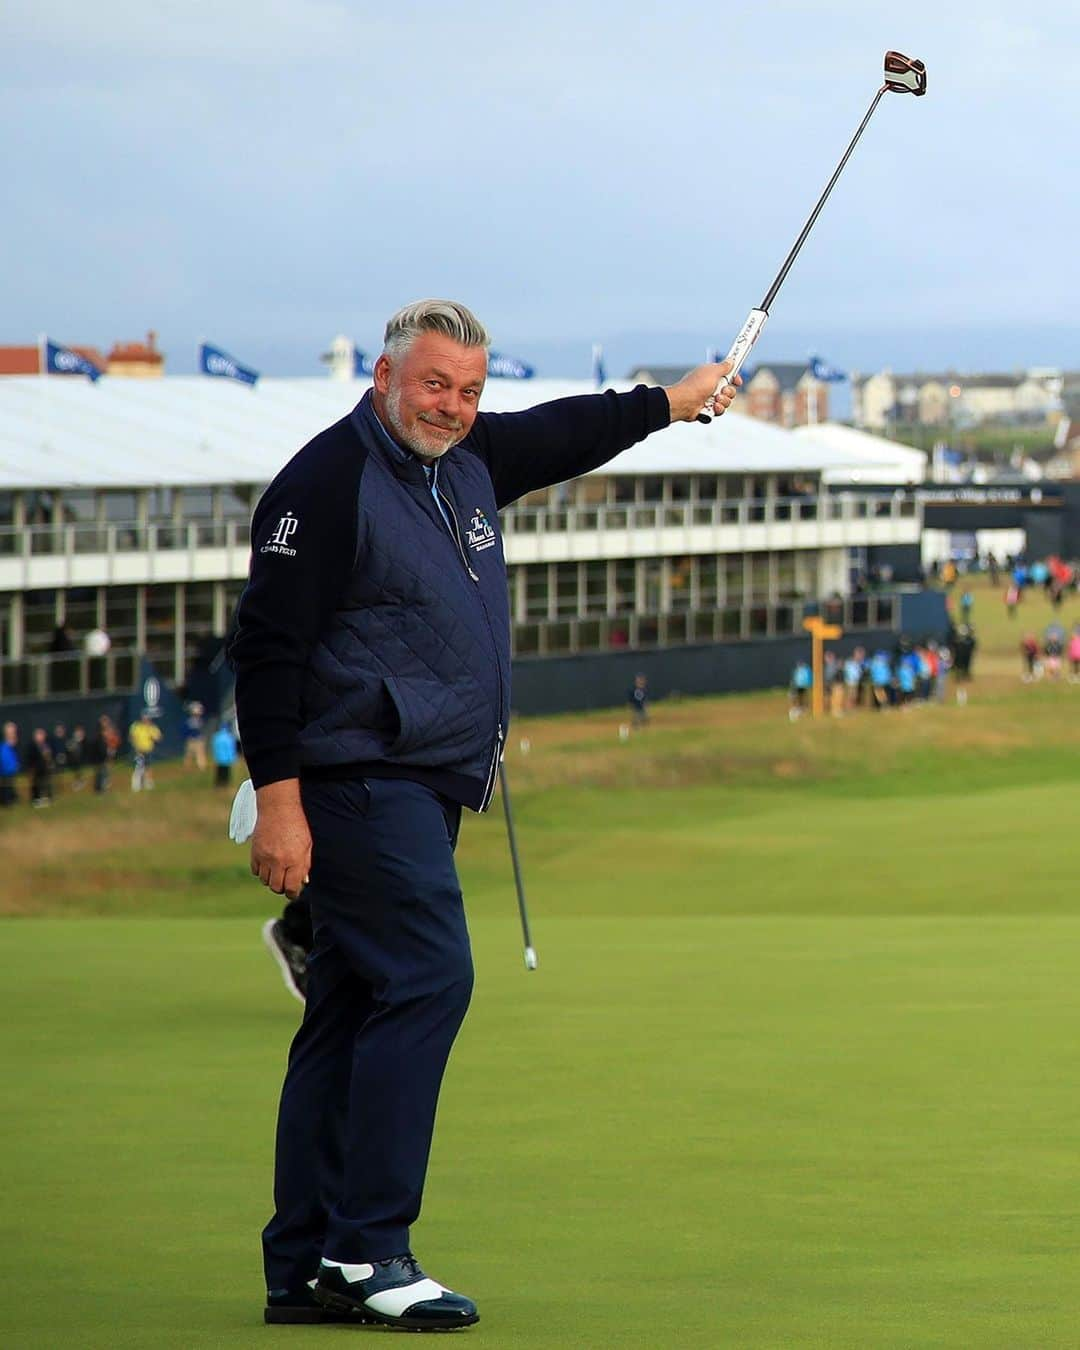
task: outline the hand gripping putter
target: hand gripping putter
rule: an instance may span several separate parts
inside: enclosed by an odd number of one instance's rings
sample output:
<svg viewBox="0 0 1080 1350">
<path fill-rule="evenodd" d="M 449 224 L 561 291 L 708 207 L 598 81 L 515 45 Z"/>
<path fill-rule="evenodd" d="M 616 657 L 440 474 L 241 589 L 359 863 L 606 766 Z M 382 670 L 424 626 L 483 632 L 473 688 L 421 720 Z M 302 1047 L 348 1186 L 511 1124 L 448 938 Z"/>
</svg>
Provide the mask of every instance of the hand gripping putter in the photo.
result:
<svg viewBox="0 0 1080 1350">
<path fill-rule="evenodd" d="M 836 169 L 759 307 L 752 310 L 724 359 L 732 363 L 731 371 L 720 381 L 713 396 L 708 399 L 703 410 L 697 417 L 698 421 L 707 424 L 713 420 L 715 401 L 724 385 L 730 383 L 740 369 L 764 327 L 772 304 L 838 179 L 883 95 L 888 92 L 912 94 L 919 97 L 926 93 L 926 72 L 924 63 L 890 50 L 884 57 L 884 83 L 877 93 Z"/>
</svg>

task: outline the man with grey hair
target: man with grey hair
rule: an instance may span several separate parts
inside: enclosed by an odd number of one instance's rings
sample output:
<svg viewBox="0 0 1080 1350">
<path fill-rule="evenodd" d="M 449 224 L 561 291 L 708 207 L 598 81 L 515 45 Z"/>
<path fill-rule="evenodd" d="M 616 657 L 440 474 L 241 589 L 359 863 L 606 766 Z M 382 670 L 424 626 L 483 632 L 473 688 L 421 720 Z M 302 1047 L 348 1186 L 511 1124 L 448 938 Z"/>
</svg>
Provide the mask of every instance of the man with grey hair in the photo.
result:
<svg viewBox="0 0 1080 1350">
<path fill-rule="evenodd" d="M 419 1330 L 465 1327 L 478 1320 L 475 1303 L 426 1277 L 410 1251 L 410 1227 L 419 1213 L 439 1090 L 451 1047 L 469 1004 L 473 972 L 463 904 L 453 859 L 462 808 L 486 811 L 494 793 L 510 708 L 510 619 L 498 510 L 526 493 L 584 474 L 674 420 L 694 420 L 728 367 L 702 365 L 673 386 L 563 398 L 516 414 L 480 414 L 489 340 L 481 323 L 461 304 L 426 299 L 390 319 L 370 390 L 351 413 L 302 448 L 270 484 L 253 515 L 251 568 L 231 646 L 241 738 L 258 800 L 250 869 L 271 890 L 295 900 L 303 889 L 314 924 L 304 1019 L 291 1048 L 278 1119 L 274 1215 L 263 1234 L 268 1322 L 354 1320 Z M 715 411 L 726 410 L 736 390 L 725 385 Z"/>
</svg>

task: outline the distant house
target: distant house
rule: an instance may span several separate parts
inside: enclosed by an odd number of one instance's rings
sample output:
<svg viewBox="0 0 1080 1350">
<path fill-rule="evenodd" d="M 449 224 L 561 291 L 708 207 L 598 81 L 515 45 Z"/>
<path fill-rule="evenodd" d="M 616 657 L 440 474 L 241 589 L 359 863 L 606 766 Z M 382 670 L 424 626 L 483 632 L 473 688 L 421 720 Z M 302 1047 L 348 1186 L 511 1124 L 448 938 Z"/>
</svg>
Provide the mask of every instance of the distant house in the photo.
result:
<svg viewBox="0 0 1080 1350">
<path fill-rule="evenodd" d="M 806 362 L 773 362 L 743 369 L 744 384 L 740 400 L 740 411 L 759 420 L 788 428 L 810 424 L 819 424 L 829 419 L 828 385 L 814 378 Z M 635 368 L 628 377 L 632 382 L 669 386 L 684 377 L 692 367 L 681 365 L 655 365 Z"/>
<path fill-rule="evenodd" d="M 41 351 L 38 344 L 0 346 L 0 376 L 20 376 L 41 374 Z M 105 369 L 106 361 L 101 352 L 95 347 L 84 345 L 76 345 L 70 348 L 101 370 Z M 66 372 L 57 376 L 59 378 L 70 378 Z"/>
<path fill-rule="evenodd" d="M 164 356 L 156 347 L 156 334 L 152 331 L 147 334 L 145 342 L 116 342 L 106 356 L 96 347 L 83 344 L 72 345 L 71 349 L 108 375 L 133 378 L 161 377 L 164 373 Z M 0 375 L 20 376 L 42 374 L 40 345 L 36 344 L 0 346 Z M 74 372 L 55 372 L 49 378 L 69 378 L 72 373 L 78 378 L 85 378 Z"/>
<path fill-rule="evenodd" d="M 1060 410 L 1064 376 L 1061 371 L 1043 368 L 1011 373 L 963 373 L 953 370 L 937 373 L 895 374 L 889 369 L 867 376 L 854 376 L 852 383 L 852 411 L 855 425 L 879 431 L 893 425 L 968 426 L 978 424 L 1041 424 Z"/>
<path fill-rule="evenodd" d="M 147 335 L 145 342 L 115 343 L 107 355 L 106 374 L 131 378 L 158 378 L 164 375 L 164 356 L 156 346 L 156 333 L 151 330 Z"/>
</svg>

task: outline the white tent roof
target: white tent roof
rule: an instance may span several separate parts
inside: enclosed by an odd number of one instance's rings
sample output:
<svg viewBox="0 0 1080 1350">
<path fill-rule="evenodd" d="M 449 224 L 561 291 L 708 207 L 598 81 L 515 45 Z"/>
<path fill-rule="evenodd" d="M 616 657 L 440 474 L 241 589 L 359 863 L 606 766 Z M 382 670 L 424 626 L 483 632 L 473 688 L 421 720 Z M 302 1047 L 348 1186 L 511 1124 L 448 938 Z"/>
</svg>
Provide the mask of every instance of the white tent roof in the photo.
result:
<svg viewBox="0 0 1080 1350">
<path fill-rule="evenodd" d="M 926 453 L 839 423 L 828 422 L 796 428 L 794 433 L 799 439 L 819 447 L 819 453 L 830 462 L 833 454 L 842 453 L 854 457 L 856 462 L 853 467 L 833 466 L 825 475 L 826 481 L 833 484 L 848 482 L 903 484 L 922 482 L 925 476 L 927 457 Z"/>
<path fill-rule="evenodd" d="M 293 453 L 314 434 L 349 411 L 370 385 L 368 380 L 338 381 L 327 377 L 263 379 L 254 387 L 201 376 L 172 376 L 159 379 L 103 378 L 95 384 L 77 378 L 0 377 L 0 489 L 51 487 L 91 488 L 268 482 Z M 899 479 L 874 478 L 862 449 L 803 436 L 730 412 L 710 425 L 680 423 L 630 449 L 600 473 L 745 472 L 826 472 L 827 478 L 862 477 L 866 481 L 907 481 L 911 473 Z M 484 392 L 484 411 L 515 411 L 552 399 L 593 392 L 586 381 L 491 380 Z M 878 442 L 908 456 L 918 453 Z"/>
</svg>

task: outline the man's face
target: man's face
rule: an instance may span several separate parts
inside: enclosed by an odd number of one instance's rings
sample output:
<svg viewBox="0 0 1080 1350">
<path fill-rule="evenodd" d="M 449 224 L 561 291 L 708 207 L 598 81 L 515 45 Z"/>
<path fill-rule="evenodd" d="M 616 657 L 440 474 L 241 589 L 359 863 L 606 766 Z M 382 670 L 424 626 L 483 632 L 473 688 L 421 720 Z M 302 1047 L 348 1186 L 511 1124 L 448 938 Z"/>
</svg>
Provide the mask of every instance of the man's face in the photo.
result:
<svg viewBox="0 0 1080 1350">
<path fill-rule="evenodd" d="M 487 372 L 486 349 L 466 347 L 437 333 L 422 333 L 405 353 L 392 359 L 383 354 L 376 363 L 374 373 L 376 410 L 384 416 L 398 441 L 423 459 L 438 459 L 466 436 L 474 423 Z"/>
</svg>

